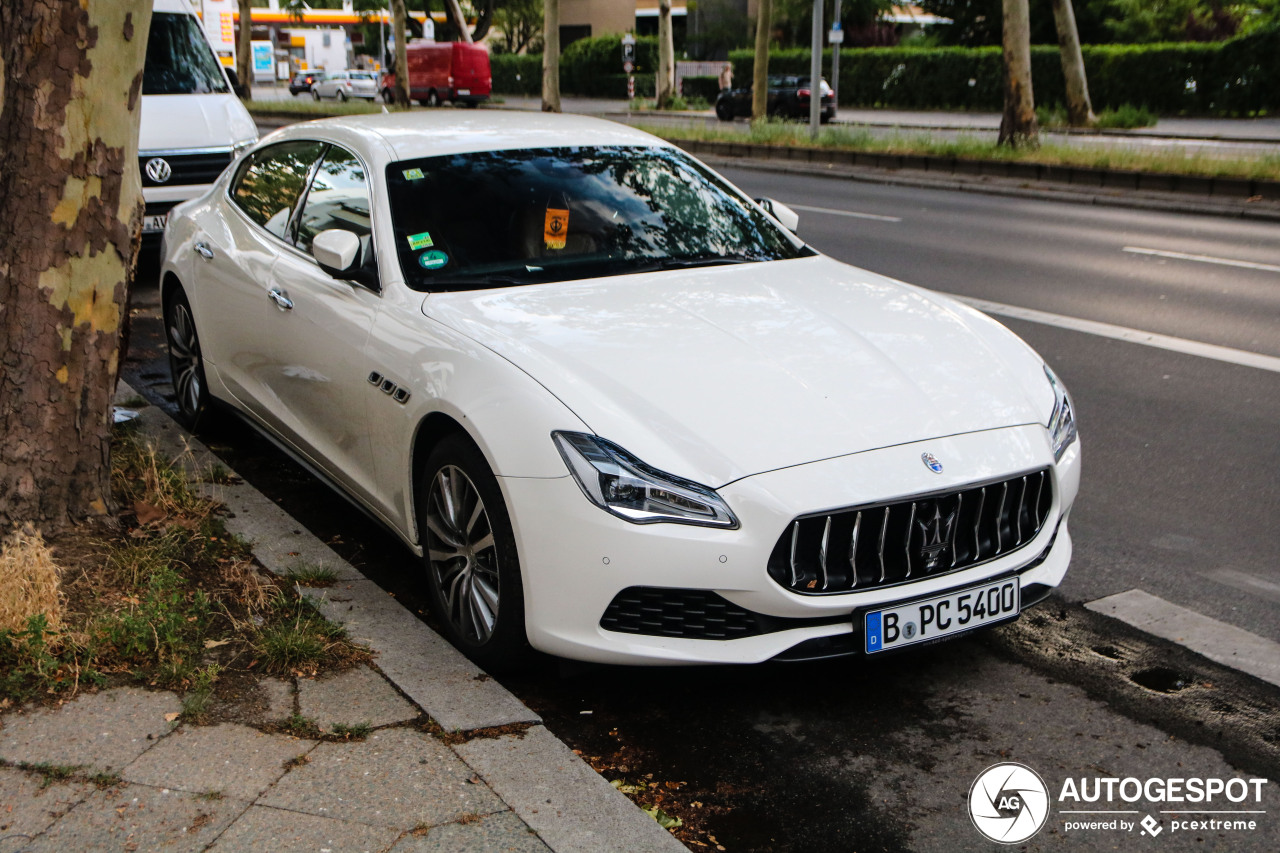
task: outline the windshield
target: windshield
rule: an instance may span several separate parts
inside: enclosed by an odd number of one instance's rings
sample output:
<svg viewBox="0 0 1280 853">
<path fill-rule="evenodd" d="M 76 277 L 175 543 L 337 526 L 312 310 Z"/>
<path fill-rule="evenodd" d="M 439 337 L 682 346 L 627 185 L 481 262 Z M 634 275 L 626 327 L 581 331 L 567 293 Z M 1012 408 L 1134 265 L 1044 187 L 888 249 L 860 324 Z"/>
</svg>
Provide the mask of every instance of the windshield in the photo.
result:
<svg viewBox="0 0 1280 853">
<path fill-rule="evenodd" d="M 148 39 L 143 81 L 143 95 L 153 95 L 227 93 L 230 89 L 218 63 L 194 16 L 185 14 L 155 12 L 152 17 Z"/>
<path fill-rule="evenodd" d="M 616 147 L 534 149 L 460 154 L 393 163 L 386 168 L 390 203 L 399 258 L 409 286 L 422 291 L 480 289 L 703 265 L 780 260 L 814 253 L 695 161 L 674 148 Z"/>
</svg>

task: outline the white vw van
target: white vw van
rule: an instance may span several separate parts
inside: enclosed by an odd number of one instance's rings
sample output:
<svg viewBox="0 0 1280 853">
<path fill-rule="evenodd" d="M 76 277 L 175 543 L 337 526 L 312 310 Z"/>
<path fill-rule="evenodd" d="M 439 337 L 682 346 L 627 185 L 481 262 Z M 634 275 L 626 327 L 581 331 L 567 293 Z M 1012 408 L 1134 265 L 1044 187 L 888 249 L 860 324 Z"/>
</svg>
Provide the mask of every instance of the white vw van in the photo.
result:
<svg viewBox="0 0 1280 853">
<path fill-rule="evenodd" d="M 154 0 L 143 78 L 139 148 L 139 165 L 146 208 L 143 230 L 144 245 L 158 245 L 170 209 L 177 203 L 200 195 L 237 156 L 259 138 L 255 123 L 232 89 L 226 74 L 216 57 L 189 0 Z"/>
</svg>

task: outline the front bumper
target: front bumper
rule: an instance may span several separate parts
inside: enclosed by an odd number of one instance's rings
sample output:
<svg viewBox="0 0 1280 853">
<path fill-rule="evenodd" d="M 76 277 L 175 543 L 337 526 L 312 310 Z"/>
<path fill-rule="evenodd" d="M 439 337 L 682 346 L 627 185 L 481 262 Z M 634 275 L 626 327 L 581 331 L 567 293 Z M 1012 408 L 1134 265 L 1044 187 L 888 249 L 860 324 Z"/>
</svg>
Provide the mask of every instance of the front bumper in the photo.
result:
<svg viewBox="0 0 1280 853">
<path fill-rule="evenodd" d="M 571 477 L 552 479 L 499 478 L 512 516 L 523 571 L 528 638 L 535 648 L 563 657 L 601 662 L 638 664 L 755 663 L 778 657 L 807 657 L 798 646 L 861 647 L 850 639 L 862 626 L 853 616 L 870 609 L 1018 573 L 1029 602 L 1061 583 L 1072 553 L 1066 519 L 1079 485 L 1079 441 L 1055 465 L 1044 427 L 1031 425 L 902 445 L 747 477 L 718 490 L 742 522 L 736 531 L 672 524 L 632 525 L 589 504 Z M 770 553 L 793 518 L 810 513 L 925 494 L 1049 466 L 1055 493 L 1046 523 L 1034 539 L 1012 553 L 971 568 L 890 587 L 823 596 L 799 595 L 771 579 L 766 568 Z M 734 639 L 700 639 L 630 633 L 603 628 L 600 621 L 619 594 L 638 587 L 708 592 L 738 608 L 763 617 L 770 630 Z M 945 461 L 944 473 L 936 474 L 920 462 L 924 451 Z"/>
</svg>

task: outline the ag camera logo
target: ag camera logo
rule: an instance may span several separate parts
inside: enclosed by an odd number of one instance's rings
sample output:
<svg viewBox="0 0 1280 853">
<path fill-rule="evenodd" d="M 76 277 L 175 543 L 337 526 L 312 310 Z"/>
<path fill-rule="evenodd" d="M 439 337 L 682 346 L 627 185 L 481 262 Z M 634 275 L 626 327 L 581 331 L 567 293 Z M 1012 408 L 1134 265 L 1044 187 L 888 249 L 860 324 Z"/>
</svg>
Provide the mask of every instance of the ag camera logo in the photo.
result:
<svg viewBox="0 0 1280 853">
<path fill-rule="evenodd" d="M 1005 762 L 994 765 L 981 773 L 975 780 L 969 792 L 968 805 L 971 819 L 976 829 L 989 840 L 1004 844 L 1015 844 L 1025 841 L 1035 835 L 1046 824 L 1050 802 L 1047 786 L 1037 772 L 1024 765 L 1012 762 Z"/>
</svg>

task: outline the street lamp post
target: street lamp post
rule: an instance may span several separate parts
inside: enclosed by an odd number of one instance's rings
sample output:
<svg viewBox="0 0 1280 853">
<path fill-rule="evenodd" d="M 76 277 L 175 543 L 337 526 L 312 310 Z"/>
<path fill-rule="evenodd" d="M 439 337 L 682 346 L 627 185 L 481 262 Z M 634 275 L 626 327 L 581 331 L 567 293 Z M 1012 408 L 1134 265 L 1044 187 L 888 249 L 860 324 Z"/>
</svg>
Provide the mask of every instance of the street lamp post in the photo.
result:
<svg viewBox="0 0 1280 853">
<path fill-rule="evenodd" d="M 820 127 L 821 99 L 821 90 L 822 42 L 824 26 L 823 13 L 823 0 L 814 0 L 813 7 L 812 32 L 812 48 L 810 70 L 810 137 L 817 139 Z"/>
</svg>

